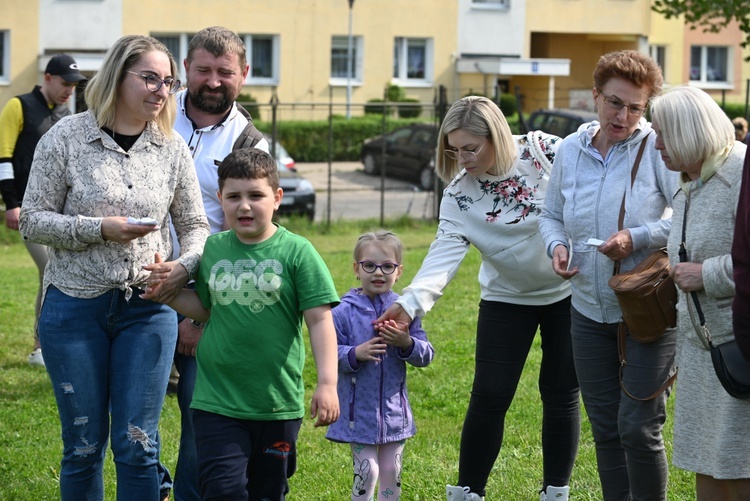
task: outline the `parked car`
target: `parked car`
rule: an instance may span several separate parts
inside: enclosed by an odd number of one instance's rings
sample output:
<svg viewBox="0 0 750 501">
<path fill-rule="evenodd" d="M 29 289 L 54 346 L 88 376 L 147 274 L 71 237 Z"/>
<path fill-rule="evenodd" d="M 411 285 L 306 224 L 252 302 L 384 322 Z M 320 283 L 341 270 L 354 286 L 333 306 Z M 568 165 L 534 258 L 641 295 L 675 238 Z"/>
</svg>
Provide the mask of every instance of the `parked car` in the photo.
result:
<svg viewBox="0 0 750 501">
<path fill-rule="evenodd" d="M 542 109 L 532 112 L 527 121 L 527 130 L 540 130 L 563 138 L 576 131 L 580 125 L 598 119 L 598 115 L 594 112 L 586 110 L 560 109 Z"/>
<path fill-rule="evenodd" d="M 281 162 L 287 169 L 291 170 L 295 170 L 295 161 L 289 154 L 280 141 L 276 140 L 274 151 L 271 151 L 273 143 L 273 137 L 269 134 L 263 133 L 264 137 L 268 143 L 269 147 L 269 151 L 276 160 Z"/>
<path fill-rule="evenodd" d="M 283 191 L 283 197 L 280 206 L 276 213 L 278 216 L 301 215 L 307 217 L 310 222 L 314 220 L 315 213 L 316 195 L 312 184 L 300 175 L 295 170 L 287 168 L 281 161 L 277 159 L 280 186 Z"/>
<path fill-rule="evenodd" d="M 415 123 L 396 129 L 389 133 L 366 139 L 363 143 L 361 150 L 361 160 L 364 165 L 364 172 L 371 175 L 380 175 L 383 162 L 383 147 L 385 143 L 385 155 L 384 162 L 386 175 L 396 177 L 414 182 L 423 190 L 433 190 L 436 177 L 434 169 L 435 165 L 435 153 L 438 130 L 437 126 L 423 123 Z"/>
</svg>

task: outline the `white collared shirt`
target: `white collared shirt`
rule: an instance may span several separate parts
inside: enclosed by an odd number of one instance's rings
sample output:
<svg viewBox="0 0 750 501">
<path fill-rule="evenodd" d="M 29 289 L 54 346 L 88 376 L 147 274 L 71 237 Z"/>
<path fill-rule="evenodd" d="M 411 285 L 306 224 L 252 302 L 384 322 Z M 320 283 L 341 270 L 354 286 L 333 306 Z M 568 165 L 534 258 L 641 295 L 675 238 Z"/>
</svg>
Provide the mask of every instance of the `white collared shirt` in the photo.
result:
<svg viewBox="0 0 750 501">
<path fill-rule="evenodd" d="M 217 166 L 232 150 L 234 143 L 249 122 L 238 110 L 236 103 L 233 103 L 231 110 L 224 120 L 215 125 L 202 128 L 195 128 L 194 124 L 187 114 L 185 103 L 187 96 L 187 89 L 177 93 L 178 112 L 173 129 L 182 137 L 188 145 L 194 162 L 205 208 L 212 234 L 222 231 L 224 218 L 218 196 L 218 181 Z M 254 146 L 266 152 L 270 151 L 268 141 L 262 139 Z"/>
</svg>

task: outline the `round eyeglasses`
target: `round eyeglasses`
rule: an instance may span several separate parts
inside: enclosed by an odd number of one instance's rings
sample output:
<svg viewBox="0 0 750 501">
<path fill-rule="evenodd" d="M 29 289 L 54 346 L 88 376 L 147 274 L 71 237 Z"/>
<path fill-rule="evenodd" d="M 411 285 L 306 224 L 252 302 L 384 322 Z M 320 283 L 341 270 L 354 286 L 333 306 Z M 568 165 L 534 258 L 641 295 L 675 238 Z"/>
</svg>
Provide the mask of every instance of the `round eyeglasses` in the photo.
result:
<svg viewBox="0 0 750 501">
<path fill-rule="evenodd" d="M 377 269 L 381 270 L 384 275 L 389 275 L 395 272 L 399 265 L 400 264 L 389 262 L 385 262 L 381 264 L 377 264 L 372 261 L 366 260 L 364 261 L 358 261 L 363 271 L 370 273 L 374 273 Z"/>
<path fill-rule="evenodd" d="M 643 115 L 646 109 L 647 108 L 636 105 L 627 105 L 620 100 L 616 97 L 612 96 L 608 96 L 603 93 L 601 93 L 603 100 L 607 107 L 613 111 L 618 112 L 624 108 L 627 108 L 628 113 L 633 116 L 637 116 L 639 117 Z"/>
<path fill-rule="evenodd" d="M 467 162 L 473 162 L 477 160 L 478 155 L 486 144 L 488 140 L 487 137 L 480 147 L 474 151 L 470 151 L 458 149 L 444 149 L 444 155 L 450 159 L 458 161 L 462 159 Z"/>
<path fill-rule="evenodd" d="M 137 76 L 143 79 L 147 89 L 148 90 L 153 93 L 158 92 L 162 85 L 166 85 L 169 95 L 176 93 L 179 89 L 181 84 L 180 80 L 169 77 L 163 80 L 155 75 L 136 72 L 125 70 L 129 73 Z"/>
</svg>

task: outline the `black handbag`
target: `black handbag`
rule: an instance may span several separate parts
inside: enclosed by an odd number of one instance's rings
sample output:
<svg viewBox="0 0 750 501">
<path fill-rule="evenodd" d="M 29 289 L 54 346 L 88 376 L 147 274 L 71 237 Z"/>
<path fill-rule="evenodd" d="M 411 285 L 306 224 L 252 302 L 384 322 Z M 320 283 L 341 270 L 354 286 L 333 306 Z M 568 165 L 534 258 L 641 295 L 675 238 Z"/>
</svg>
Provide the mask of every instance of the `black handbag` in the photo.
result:
<svg viewBox="0 0 750 501">
<path fill-rule="evenodd" d="M 734 339 L 718 345 L 714 345 L 702 311 L 696 291 L 691 291 L 690 293 L 699 317 L 701 329 L 697 331 L 708 347 L 715 372 L 721 384 L 730 396 L 740 399 L 750 399 L 750 364 L 745 360 Z M 680 245 L 679 256 L 680 262 L 687 262 L 687 252 L 685 246 L 685 226 L 687 214 L 687 207 L 686 205 L 682 233 L 682 241 Z"/>
<path fill-rule="evenodd" d="M 734 339 L 716 346 L 709 342 L 711 356 L 715 371 L 724 389 L 732 396 L 739 399 L 750 399 L 750 366 L 744 358 L 737 345 Z"/>
</svg>

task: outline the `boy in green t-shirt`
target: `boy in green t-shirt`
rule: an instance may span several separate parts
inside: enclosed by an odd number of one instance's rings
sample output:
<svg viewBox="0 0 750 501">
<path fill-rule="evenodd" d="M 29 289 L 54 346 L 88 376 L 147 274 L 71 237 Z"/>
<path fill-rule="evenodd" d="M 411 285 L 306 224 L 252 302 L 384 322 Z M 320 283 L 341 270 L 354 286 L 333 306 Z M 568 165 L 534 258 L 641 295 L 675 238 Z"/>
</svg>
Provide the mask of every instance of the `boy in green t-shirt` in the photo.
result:
<svg viewBox="0 0 750 501">
<path fill-rule="evenodd" d="M 160 296 L 160 285 L 169 273 L 158 255 L 154 264 L 144 267 L 152 272 L 145 298 L 166 303 L 183 315 L 207 324 L 197 350 L 198 373 L 192 403 L 198 459 L 201 497 L 212 499 L 282 499 L 289 490 L 288 481 L 296 468 L 296 439 L 304 413 L 302 373 L 305 355 L 302 333 L 302 318 L 308 327 L 319 382 L 312 398 L 311 415 L 318 418 L 314 426 L 328 426 L 340 416 L 337 389 L 337 344 L 331 310 L 339 301 L 331 276 L 322 259 L 309 241 L 273 223 L 272 218 L 283 197 L 275 160 L 263 151 L 250 148 L 237 150 L 226 157 L 219 166 L 219 196 L 229 230 L 210 236 L 206 243 L 194 290 L 184 289 L 174 298 Z"/>
</svg>

